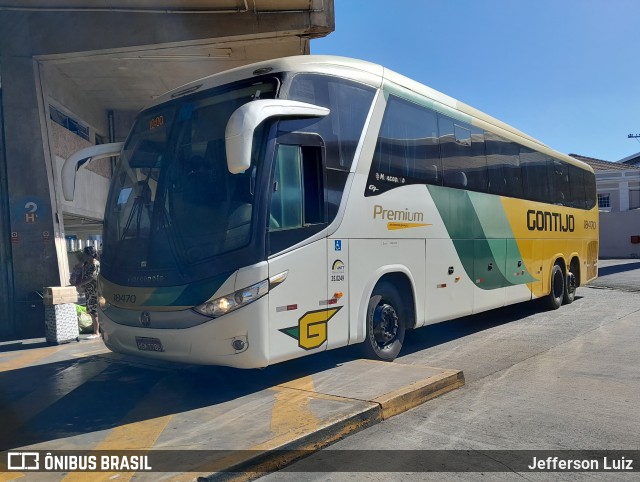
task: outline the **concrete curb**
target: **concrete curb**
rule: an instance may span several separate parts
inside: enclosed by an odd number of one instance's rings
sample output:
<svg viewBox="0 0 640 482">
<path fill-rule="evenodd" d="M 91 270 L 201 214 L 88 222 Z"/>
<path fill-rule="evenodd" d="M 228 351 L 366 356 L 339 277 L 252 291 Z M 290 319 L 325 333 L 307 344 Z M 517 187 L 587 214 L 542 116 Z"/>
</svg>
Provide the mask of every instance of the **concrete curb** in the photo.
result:
<svg viewBox="0 0 640 482">
<path fill-rule="evenodd" d="M 345 397 L 340 398 L 361 402 L 367 402 L 370 406 L 364 410 L 352 413 L 342 419 L 336 420 L 319 429 L 282 444 L 270 450 L 242 453 L 245 457 L 241 460 L 236 460 L 228 465 L 223 472 L 218 472 L 205 476 L 197 477 L 197 482 L 218 482 L 222 481 L 241 482 L 254 480 L 267 474 L 281 469 L 352 434 L 369 427 L 464 385 L 464 375 L 462 371 L 453 369 L 431 369 L 441 371 L 435 375 L 418 380 L 408 385 L 368 400 L 356 399 Z M 397 367 L 403 367 L 399 364 L 393 364 Z"/>
<path fill-rule="evenodd" d="M 446 370 L 440 374 L 415 382 L 408 386 L 376 398 L 372 401 L 380 404 L 383 420 L 404 412 L 425 402 L 464 385 L 465 382 L 463 372 L 458 370 Z"/>
<path fill-rule="evenodd" d="M 22 415 L 3 434 L 3 443 L 8 448 L 104 451 L 124 449 L 149 453 L 155 473 L 137 472 L 136 479 L 186 481 L 226 480 L 248 481 L 283 468 L 344 438 L 463 385 L 462 371 L 361 359 L 318 364 L 311 362 L 291 370 L 285 365 L 263 372 L 246 372 L 206 367 L 185 369 L 172 364 L 148 362 L 108 353 L 100 343 L 87 343 L 51 347 L 35 346 L 3 355 L 0 369 L 3 373 L 3 387 L 12 402 L 7 408 Z M 101 417 L 74 413 L 79 404 L 101 407 Z M 39 474 L 15 473 L 26 480 L 40 480 Z M 130 478 L 126 470 L 115 470 L 112 474 Z"/>
</svg>

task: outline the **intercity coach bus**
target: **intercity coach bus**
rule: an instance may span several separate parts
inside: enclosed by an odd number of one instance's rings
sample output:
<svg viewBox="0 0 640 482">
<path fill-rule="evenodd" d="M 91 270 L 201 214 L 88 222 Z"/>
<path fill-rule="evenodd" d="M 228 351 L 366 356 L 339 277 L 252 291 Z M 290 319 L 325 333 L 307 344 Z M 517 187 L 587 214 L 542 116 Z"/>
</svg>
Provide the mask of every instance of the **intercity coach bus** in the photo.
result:
<svg viewBox="0 0 640 482">
<path fill-rule="evenodd" d="M 126 143 L 90 147 L 67 159 L 62 171 L 64 197 L 73 199 L 76 168 L 91 158 L 120 155 L 106 204 L 100 279 L 100 324 L 105 345 L 113 351 L 183 362 L 253 368 L 360 342 L 369 357 L 392 361 L 399 353 L 407 330 L 541 297 L 554 309 L 573 301 L 577 288 L 597 276 L 598 214 L 594 173 L 586 164 L 555 151 L 519 131 L 460 102 L 380 66 L 357 60 L 325 56 L 301 56 L 268 61 L 223 72 L 171 91 L 139 114 Z"/>
</svg>

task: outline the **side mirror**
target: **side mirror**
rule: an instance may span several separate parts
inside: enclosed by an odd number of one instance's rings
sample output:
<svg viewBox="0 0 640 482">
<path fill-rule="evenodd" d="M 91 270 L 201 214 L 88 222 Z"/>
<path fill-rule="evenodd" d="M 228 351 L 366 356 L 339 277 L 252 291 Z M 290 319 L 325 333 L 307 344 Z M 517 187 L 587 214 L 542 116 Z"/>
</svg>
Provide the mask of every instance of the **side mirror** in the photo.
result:
<svg viewBox="0 0 640 482">
<path fill-rule="evenodd" d="M 76 174 L 77 170 L 86 162 L 107 157 L 111 157 L 119 155 L 123 146 L 123 142 L 118 143 L 103 144 L 89 147 L 76 152 L 64 162 L 61 173 L 61 179 L 63 194 L 66 201 L 73 201 L 74 197 Z"/>
<path fill-rule="evenodd" d="M 256 100 L 243 105 L 233 112 L 226 125 L 225 138 L 225 145 L 229 172 L 235 174 L 244 172 L 250 167 L 253 137 L 255 129 L 266 119 L 274 117 L 322 117 L 329 114 L 329 109 L 311 104 L 295 101 L 279 99 L 271 100 Z"/>
</svg>

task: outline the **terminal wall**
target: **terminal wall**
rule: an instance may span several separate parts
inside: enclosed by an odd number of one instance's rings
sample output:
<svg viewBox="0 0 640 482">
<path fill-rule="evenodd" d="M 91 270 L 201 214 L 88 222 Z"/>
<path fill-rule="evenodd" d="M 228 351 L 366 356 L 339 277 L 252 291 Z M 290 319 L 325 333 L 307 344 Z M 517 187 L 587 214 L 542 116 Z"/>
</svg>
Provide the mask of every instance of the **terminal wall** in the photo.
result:
<svg viewBox="0 0 640 482">
<path fill-rule="evenodd" d="M 600 257 L 605 258 L 640 258 L 640 244 L 634 244 L 630 241 L 632 236 L 640 236 L 640 209 L 617 212 L 600 212 Z"/>
<path fill-rule="evenodd" d="M 49 65 L 45 62 L 40 62 L 42 77 L 42 83 L 45 88 L 45 93 L 47 100 L 57 106 L 61 106 L 71 115 L 89 125 L 93 134 L 97 133 L 102 136 L 106 136 L 108 132 L 108 125 L 106 111 L 90 98 L 78 91 L 73 84 L 69 82 L 54 65 Z"/>
<path fill-rule="evenodd" d="M 9 208 L 8 197 L 2 194 L 8 192 L 8 182 L 6 164 L 4 155 L 4 136 L 3 95 L 3 91 L 0 83 L 0 319 L 6 320 L 5 323 L 0 323 L 0 339 L 4 339 L 10 336 L 14 332 L 13 317 L 12 311 L 13 307 L 11 294 L 13 289 L 12 276 L 13 278 L 11 243 L 11 227 L 9 217 Z"/>
<path fill-rule="evenodd" d="M 334 29 L 333 1 L 329 0 L 310 0 L 296 3 L 301 10 L 278 11 L 277 1 L 269 5 L 270 12 L 249 11 L 241 13 L 211 14 L 194 14 L 159 12 L 149 13 L 90 11 L 94 4 L 88 1 L 72 12 L 33 9 L 0 9 L 0 340 L 43 336 L 44 330 L 42 304 L 36 293 L 44 287 L 66 284 L 68 269 L 63 212 L 98 218 L 104 206 L 110 166 L 108 162 L 81 169 L 78 180 L 77 201 L 71 205 L 64 203 L 60 188 L 59 169 L 69 147 L 78 141 L 53 126 L 49 118 L 49 105 L 53 105 L 87 124 L 91 130 L 90 143 L 94 143 L 96 133 L 104 142 L 109 140 L 109 111 L 113 112 L 113 141 L 123 141 L 131 125 L 135 109 L 96 104 L 92 98 L 92 86 L 74 84 L 61 73 L 65 62 L 89 62 L 109 54 L 234 42 L 242 56 L 228 61 L 227 66 L 244 64 L 271 56 L 288 55 L 274 48 L 264 51 L 264 45 L 288 39 L 298 52 L 308 52 L 308 39 L 326 35 Z M 109 93 L 115 99 L 131 90 L 127 87 L 124 91 Z M 85 81 L 91 83 L 92 71 Z M 144 97 L 144 84 L 139 93 Z M 259 42 L 263 51 L 255 49 Z"/>
<path fill-rule="evenodd" d="M 41 335 L 42 329 L 41 322 L 36 321 L 43 311 L 32 303 L 36 292 L 47 286 L 58 286 L 62 282 L 57 262 L 60 249 L 64 250 L 64 237 L 57 210 L 53 184 L 52 167 L 41 94 L 36 81 L 37 64 L 31 57 L 3 56 L 0 61 L 0 74 L 3 80 L 4 154 L 8 184 L 6 194 L 8 198 L 12 267 L 13 295 L 7 304 L 12 312 L 11 323 L 0 323 L 0 337 L 12 332 L 25 338 Z M 20 122 L 6 122 L 17 118 Z"/>
</svg>

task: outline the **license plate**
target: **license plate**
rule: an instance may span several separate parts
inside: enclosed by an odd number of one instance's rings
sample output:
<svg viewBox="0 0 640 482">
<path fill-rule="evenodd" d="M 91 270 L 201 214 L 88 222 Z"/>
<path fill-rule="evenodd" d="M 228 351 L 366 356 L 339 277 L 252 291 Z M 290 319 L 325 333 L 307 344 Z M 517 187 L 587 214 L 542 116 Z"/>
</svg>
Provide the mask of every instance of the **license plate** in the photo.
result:
<svg viewBox="0 0 640 482">
<path fill-rule="evenodd" d="M 162 344 L 160 340 L 156 338 L 142 337 L 136 337 L 136 342 L 137 346 L 140 351 L 148 351 L 163 352 L 164 350 Z"/>
</svg>

